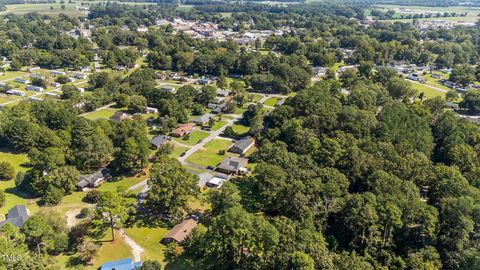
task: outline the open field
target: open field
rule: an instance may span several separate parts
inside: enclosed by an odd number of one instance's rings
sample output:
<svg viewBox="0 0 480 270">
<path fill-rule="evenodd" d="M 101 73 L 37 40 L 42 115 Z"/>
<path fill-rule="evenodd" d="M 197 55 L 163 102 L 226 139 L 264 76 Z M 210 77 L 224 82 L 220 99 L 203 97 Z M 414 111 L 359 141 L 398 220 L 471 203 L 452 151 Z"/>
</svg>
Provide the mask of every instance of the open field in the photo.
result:
<svg viewBox="0 0 480 270">
<path fill-rule="evenodd" d="M 116 112 L 122 109 L 123 108 L 104 108 L 84 115 L 85 118 L 92 120 L 104 119 L 108 119 L 114 115 L 115 113 Z"/>
<path fill-rule="evenodd" d="M 462 17 L 458 16 L 454 17 L 443 17 L 437 18 L 436 16 L 432 16 L 432 18 L 420 18 L 417 20 L 436 20 L 457 21 L 470 22 L 475 23 L 478 19 L 478 14 L 480 14 L 480 7 L 466 7 L 462 6 L 444 7 L 439 7 L 417 6 L 410 6 L 388 5 L 377 5 L 375 6 L 385 11 L 390 10 L 395 10 L 396 12 L 395 16 L 402 14 L 408 15 L 406 13 L 402 13 L 398 12 L 398 9 L 401 8 L 418 11 L 418 13 L 425 12 L 437 12 L 442 14 L 445 12 L 453 13 L 452 12 L 459 14 L 467 12 L 468 13 L 466 17 Z M 397 21 L 412 21 L 412 19 L 403 19 L 398 18 L 393 20 Z"/>
<path fill-rule="evenodd" d="M 446 92 L 442 92 L 431 88 L 425 85 L 421 84 L 412 83 L 412 87 L 418 91 L 418 94 L 422 93 L 423 91 L 425 98 L 431 98 L 439 96 L 440 97 L 445 97 Z"/>
<path fill-rule="evenodd" d="M 264 105 L 272 107 L 275 106 L 278 101 L 278 99 L 274 97 L 272 97 L 268 99 L 264 102 Z"/>
<path fill-rule="evenodd" d="M 228 140 L 222 139 L 214 139 L 206 144 L 205 147 L 199 150 L 185 160 L 191 163 L 207 167 L 208 166 L 215 166 L 219 163 L 225 158 L 233 153 L 227 153 L 223 155 L 219 155 L 219 151 L 223 150 L 227 151 L 232 144 L 232 142 Z"/>
</svg>

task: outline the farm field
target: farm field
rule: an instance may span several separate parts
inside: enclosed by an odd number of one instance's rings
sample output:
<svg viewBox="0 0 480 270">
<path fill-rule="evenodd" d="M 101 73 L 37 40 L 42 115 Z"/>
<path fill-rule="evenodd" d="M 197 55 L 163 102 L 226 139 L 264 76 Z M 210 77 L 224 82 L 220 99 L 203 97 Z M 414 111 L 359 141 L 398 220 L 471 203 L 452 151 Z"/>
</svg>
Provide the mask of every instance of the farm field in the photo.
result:
<svg viewBox="0 0 480 270">
<path fill-rule="evenodd" d="M 422 20 L 426 21 L 431 20 L 461 21 L 475 23 L 478 19 L 478 14 L 480 14 L 480 7 L 464 7 L 460 6 L 448 7 L 439 7 L 417 6 L 410 6 L 388 5 L 377 5 L 375 6 L 385 10 L 397 10 L 401 8 L 412 10 L 416 10 L 420 12 L 427 12 L 425 11 L 442 13 L 447 12 L 451 13 L 454 12 L 458 14 L 467 12 L 468 13 L 466 17 L 462 17 L 458 16 L 454 17 L 442 17 L 438 18 L 434 16 L 431 18 L 421 18 L 417 20 Z M 412 21 L 412 19 L 403 19 L 398 18 L 393 21 Z M 398 11 L 396 15 L 399 13 Z"/>
</svg>

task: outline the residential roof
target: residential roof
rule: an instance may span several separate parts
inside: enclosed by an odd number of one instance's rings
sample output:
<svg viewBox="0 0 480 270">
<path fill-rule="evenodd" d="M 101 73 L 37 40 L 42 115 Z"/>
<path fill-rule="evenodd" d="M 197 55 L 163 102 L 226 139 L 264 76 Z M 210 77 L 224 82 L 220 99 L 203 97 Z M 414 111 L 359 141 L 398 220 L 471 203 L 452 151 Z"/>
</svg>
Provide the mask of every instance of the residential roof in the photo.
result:
<svg viewBox="0 0 480 270">
<path fill-rule="evenodd" d="M 79 181 L 77 184 L 78 187 L 82 187 L 83 188 L 89 185 L 94 185 L 96 181 L 100 179 L 109 177 L 110 176 L 110 172 L 108 169 L 104 168 L 103 168 L 88 176 L 83 175 L 81 176 Z"/>
<path fill-rule="evenodd" d="M 234 147 L 238 149 L 243 152 L 244 151 L 246 151 L 255 141 L 254 139 L 250 137 L 246 137 L 236 141 L 234 145 L 231 147 Z"/>
<path fill-rule="evenodd" d="M 178 241 L 176 242 L 181 242 L 186 239 L 193 229 L 197 226 L 198 222 L 194 219 L 192 218 L 188 218 L 183 221 L 175 226 L 165 235 L 164 239 L 173 240 Z"/>
<path fill-rule="evenodd" d="M 158 135 L 156 136 L 150 140 L 150 143 L 158 147 L 162 145 L 166 142 L 167 142 L 172 139 L 171 138 L 170 136 L 162 135 Z"/>
<path fill-rule="evenodd" d="M 6 222 L 10 223 L 16 227 L 22 227 L 25 222 L 29 217 L 28 211 L 25 205 L 17 205 L 15 206 L 9 210 L 5 220 L 1 221 L 0 222 L 0 227 L 2 227 Z"/>
<path fill-rule="evenodd" d="M 115 113 L 110 119 L 118 121 L 120 121 L 126 118 L 132 118 L 132 116 L 131 115 L 121 111 L 119 111 L 115 112 Z"/>
<path fill-rule="evenodd" d="M 116 260 L 118 261 L 107 262 L 103 264 L 102 263 L 101 270 L 132 270 L 141 266 L 141 262 L 135 262 L 130 258 L 125 258 L 127 259 Z"/>
<path fill-rule="evenodd" d="M 171 133 L 178 134 L 182 134 L 190 132 L 195 126 L 195 125 L 191 123 L 186 123 L 188 124 L 181 124 Z"/>
<path fill-rule="evenodd" d="M 217 168 L 224 170 L 224 171 L 235 172 L 242 168 L 245 168 L 248 164 L 248 159 L 244 158 L 236 157 L 226 157 Z"/>
<path fill-rule="evenodd" d="M 208 113 L 197 117 L 192 120 L 193 122 L 198 123 L 205 123 L 209 121 L 209 119 L 215 117 L 215 115 Z"/>
<path fill-rule="evenodd" d="M 199 179 L 199 185 L 200 187 L 204 187 L 208 181 L 212 179 L 214 177 L 213 174 L 212 174 L 208 172 L 198 173 Z"/>
</svg>

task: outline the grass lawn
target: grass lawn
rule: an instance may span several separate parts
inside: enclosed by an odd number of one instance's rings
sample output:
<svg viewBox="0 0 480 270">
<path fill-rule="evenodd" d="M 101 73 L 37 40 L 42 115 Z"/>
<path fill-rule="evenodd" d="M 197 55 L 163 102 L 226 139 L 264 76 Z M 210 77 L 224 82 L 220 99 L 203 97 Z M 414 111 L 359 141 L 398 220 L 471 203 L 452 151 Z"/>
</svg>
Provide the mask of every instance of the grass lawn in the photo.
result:
<svg viewBox="0 0 480 270">
<path fill-rule="evenodd" d="M 6 5 L 7 9 L 5 15 L 10 13 L 19 15 L 28 13 L 35 12 L 42 14 L 46 14 L 53 15 L 57 14 L 62 13 L 73 16 L 79 16 L 83 13 L 73 8 L 77 5 L 75 4 L 64 3 L 65 8 L 63 10 L 61 7 L 62 5 L 58 3 L 49 3 L 47 4 L 24 4 Z"/>
<path fill-rule="evenodd" d="M 86 118 L 92 120 L 104 119 L 108 119 L 114 115 L 117 111 L 121 110 L 121 108 L 117 109 L 115 108 L 106 108 L 99 110 L 88 113 L 83 115 Z"/>
<path fill-rule="evenodd" d="M 188 140 L 184 140 L 183 138 L 179 138 L 175 137 L 174 140 L 182 144 L 190 146 L 193 146 L 197 144 L 199 140 L 202 140 L 208 137 L 209 133 L 201 131 L 195 130 L 191 132 Z"/>
<path fill-rule="evenodd" d="M 278 101 L 278 99 L 274 97 L 272 97 L 268 99 L 264 102 L 264 105 L 271 107 L 274 107 Z"/>
<path fill-rule="evenodd" d="M 143 247 L 145 251 L 142 255 L 142 261 L 149 260 L 156 260 L 160 262 L 164 262 L 164 256 L 163 251 L 166 247 L 159 242 L 165 235 L 169 230 L 168 228 L 152 228 L 144 227 L 140 228 L 136 226 L 131 228 L 126 228 L 125 231 L 129 237 L 130 237 L 138 244 Z"/>
<path fill-rule="evenodd" d="M 228 123 L 225 121 L 218 121 L 212 126 L 211 130 L 214 131 L 219 129 Z"/>
<path fill-rule="evenodd" d="M 238 115 L 243 114 L 246 110 L 246 108 L 242 107 L 237 107 L 233 113 L 233 114 L 237 114 Z"/>
<path fill-rule="evenodd" d="M 259 94 L 249 94 L 248 97 L 249 97 L 248 100 L 250 102 L 257 103 L 263 96 Z"/>
<path fill-rule="evenodd" d="M 422 93 L 423 91 L 425 98 L 433 98 L 438 96 L 443 97 L 445 97 L 446 92 L 443 92 L 436 90 L 424 85 L 415 83 L 412 83 L 412 87 L 418 91 L 418 94 Z"/>
<path fill-rule="evenodd" d="M 186 147 L 175 144 L 174 145 L 173 151 L 170 155 L 170 157 L 174 158 L 178 158 L 179 157 L 181 153 L 185 152 L 188 148 Z"/>
<path fill-rule="evenodd" d="M 7 80 L 15 78 L 24 76 L 27 73 L 20 71 L 6 71 L 4 75 L 0 76 L 0 80 Z"/>
<path fill-rule="evenodd" d="M 207 167 L 208 166 L 215 166 L 228 156 L 226 155 L 220 155 L 218 154 L 221 149 L 227 151 L 232 144 L 232 142 L 227 140 L 221 139 L 214 139 L 206 144 L 203 148 L 199 150 L 186 159 L 186 161 L 191 163 L 196 164 Z M 230 154 L 232 153 L 227 153 Z"/>
<path fill-rule="evenodd" d="M 236 123 L 231 126 L 234 132 L 240 135 L 242 135 L 246 133 L 250 130 L 250 127 L 237 123 Z"/>
</svg>

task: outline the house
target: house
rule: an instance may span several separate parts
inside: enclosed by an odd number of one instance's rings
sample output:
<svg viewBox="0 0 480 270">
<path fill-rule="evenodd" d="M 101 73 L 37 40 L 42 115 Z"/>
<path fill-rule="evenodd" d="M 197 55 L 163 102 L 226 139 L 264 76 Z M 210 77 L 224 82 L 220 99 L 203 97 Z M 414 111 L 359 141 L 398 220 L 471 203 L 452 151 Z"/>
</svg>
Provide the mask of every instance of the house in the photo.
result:
<svg viewBox="0 0 480 270">
<path fill-rule="evenodd" d="M 137 269 L 141 267 L 141 262 L 135 262 L 130 258 L 125 258 L 127 259 L 116 260 L 118 261 L 107 262 L 103 264 L 102 265 L 100 269 L 101 270 L 132 270 Z"/>
<path fill-rule="evenodd" d="M 211 83 L 211 80 L 207 78 L 203 77 L 199 79 L 198 80 L 197 82 L 202 85 L 206 85 Z"/>
<path fill-rule="evenodd" d="M 179 224 L 178 224 L 171 229 L 165 236 L 161 241 L 164 244 L 173 243 L 171 242 L 176 242 L 178 243 L 183 241 L 188 237 L 191 232 L 198 224 L 198 223 L 195 219 L 191 218 L 187 218 Z"/>
<path fill-rule="evenodd" d="M 229 95 L 229 91 L 225 90 L 217 89 L 216 94 L 217 92 L 217 96 L 225 97 Z"/>
<path fill-rule="evenodd" d="M 40 67 L 36 66 L 28 68 L 27 67 L 27 71 L 30 72 L 35 71 L 40 69 Z"/>
<path fill-rule="evenodd" d="M 73 73 L 72 74 L 71 72 L 70 77 L 77 79 L 86 79 L 87 77 L 87 75 L 83 73 L 75 72 Z"/>
<path fill-rule="evenodd" d="M 14 81 L 15 82 L 23 84 L 29 84 L 30 82 L 29 80 L 19 77 L 17 78 L 15 78 Z"/>
<path fill-rule="evenodd" d="M 61 95 L 54 93 L 48 92 L 44 94 L 46 95 L 44 96 L 54 98 L 59 98 L 60 96 Z"/>
<path fill-rule="evenodd" d="M 208 187 L 215 188 L 220 188 L 228 179 L 228 175 L 227 175 L 220 173 L 216 173 L 212 178 L 208 180 L 206 184 Z"/>
<path fill-rule="evenodd" d="M 99 186 L 111 177 L 109 169 L 103 168 L 93 174 L 88 176 L 82 175 L 76 185 L 77 189 L 78 190 L 82 190 L 87 187 L 94 188 Z"/>
<path fill-rule="evenodd" d="M 174 93 L 176 92 L 176 88 L 171 86 L 163 86 L 159 89 L 165 92 Z"/>
<path fill-rule="evenodd" d="M 61 85 L 61 84 L 57 82 L 53 82 L 52 84 L 51 82 L 51 86 L 56 87 L 60 87 Z"/>
<path fill-rule="evenodd" d="M 44 90 L 44 88 L 42 87 L 32 85 L 28 85 L 24 88 L 29 91 L 43 92 Z"/>
<path fill-rule="evenodd" d="M 203 115 L 202 115 L 193 119 L 192 122 L 197 124 L 204 125 L 208 124 L 210 119 L 215 117 L 215 115 L 208 113 Z"/>
<path fill-rule="evenodd" d="M 223 104 L 220 104 L 213 109 L 212 112 L 212 113 L 216 114 L 225 112 L 227 108 L 227 107 L 225 103 L 221 103 Z"/>
<path fill-rule="evenodd" d="M 171 139 L 171 137 L 170 136 L 162 135 L 158 135 L 156 136 L 150 140 L 151 145 L 155 148 L 157 149 L 162 145 L 170 141 Z"/>
<path fill-rule="evenodd" d="M 437 79 L 442 79 L 443 77 L 441 75 L 437 74 L 432 74 L 431 77 Z"/>
<path fill-rule="evenodd" d="M 212 103 L 217 104 L 218 104 L 222 103 L 225 99 L 225 97 L 215 97 L 212 102 Z"/>
<path fill-rule="evenodd" d="M 9 90 L 5 92 L 9 95 L 13 95 L 22 96 L 22 97 L 26 95 L 24 91 L 18 90 Z"/>
<path fill-rule="evenodd" d="M 120 122 L 126 119 L 132 119 L 132 116 L 130 114 L 120 111 L 116 111 L 114 115 L 110 117 L 110 120 L 113 121 Z"/>
<path fill-rule="evenodd" d="M 31 73 L 30 76 L 31 78 L 35 78 L 44 80 L 45 78 L 45 77 L 37 73 Z"/>
<path fill-rule="evenodd" d="M 285 100 L 283 99 L 278 99 L 277 104 L 276 102 L 275 106 L 279 106 L 284 104 Z"/>
<path fill-rule="evenodd" d="M 33 102 L 38 102 L 43 101 L 43 99 L 38 97 L 30 97 L 29 100 Z"/>
<path fill-rule="evenodd" d="M 221 162 L 219 166 L 216 167 L 217 171 L 227 174 L 244 174 L 248 171 L 247 167 L 248 163 L 248 159 L 244 158 L 236 157 L 227 157 Z"/>
<path fill-rule="evenodd" d="M 0 222 L 0 227 L 2 227 L 5 223 L 9 223 L 18 228 L 21 228 L 25 222 L 29 218 L 29 214 L 28 210 L 25 205 L 16 205 L 8 211 L 8 212 L 5 216 L 5 220 L 1 221 Z"/>
<path fill-rule="evenodd" d="M 65 76 L 66 74 L 66 72 L 55 70 L 51 70 L 49 73 L 54 76 Z"/>
<path fill-rule="evenodd" d="M 171 135 L 175 137 L 182 137 L 189 134 L 194 130 L 195 124 L 191 123 L 186 123 L 188 124 L 180 124 L 176 129 L 171 132 Z"/>
<path fill-rule="evenodd" d="M 228 150 L 233 153 L 244 154 L 252 147 L 253 147 L 255 143 L 255 139 L 254 139 L 250 137 L 246 137 L 239 140 L 235 141 L 234 145 Z"/>
<path fill-rule="evenodd" d="M 77 92 L 82 93 L 86 92 L 85 91 L 85 89 L 80 87 L 77 87 Z"/>
<path fill-rule="evenodd" d="M 156 108 L 150 107 L 146 107 L 147 114 L 148 113 L 156 113 L 154 114 L 158 113 L 158 109 Z"/>
</svg>

